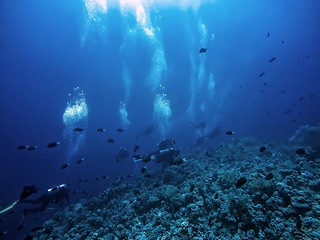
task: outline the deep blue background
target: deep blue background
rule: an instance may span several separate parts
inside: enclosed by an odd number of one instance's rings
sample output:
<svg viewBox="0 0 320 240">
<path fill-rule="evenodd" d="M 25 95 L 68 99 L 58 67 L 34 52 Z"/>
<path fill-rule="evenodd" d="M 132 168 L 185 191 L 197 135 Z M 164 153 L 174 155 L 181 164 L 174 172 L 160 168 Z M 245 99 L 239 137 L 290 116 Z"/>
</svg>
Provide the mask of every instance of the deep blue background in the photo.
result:
<svg viewBox="0 0 320 240">
<path fill-rule="evenodd" d="M 320 118 L 319 76 L 320 62 L 320 17 L 318 13 L 320 2 L 316 0 L 290 0 L 232 1 L 220 0 L 210 4 L 204 4 L 197 10 L 182 10 L 172 6 L 149 11 L 153 28 L 161 28 L 155 45 L 141 31 L 128 41 L 128 26 L 134 28 L 136 24 L 134 15 L 124 15 L 116 8 L 110 8 L 107 14 L 98 14 L 99 22 L 88 21 L 83 3 L 79 1 L 48 1 L 32 0 L 28 1 L 2 0 L 0 4 L 0 128 L 1 135 L 0 190 L 0 207 L 4 207 L 17 199 L 23 185 L 36 184 L 42 192 L 48 187 L 65 182 L 72 182 L 75 189 L 87 190 L 95 196 L 106 187 L 103 183 L 93 181 L 98 176 L 107 175 L 111 178 L 137 173 L 139 169 L 130 159 L 116 164 L 113 157 L 122 145 L 132 151 L 138 133 L 151 123 L 158 124 L 153 115 L 153 104 L 155 96 L 161 90 L 151 91 L 152 84 L 149 80 L 154 50 L 161 46 L 164 52 L 167 66 L 161 81 L 171 105 L 172 115 L 168 122 L 170 126 L 165 136 L 175 138 L 179 147 L 186 151 L 203 132 L 196 131 L 190 124 L 205 120 L 209 123 L 206 132 L 219 125 L 225 130 L 231 129 L 240 137 L 254 137 L 264 140 L 287 140 L 299 126 L 306 124 L 317 125 Z M 86 140 L 72 161 L 84 156 L 86 162 L 78 166 L 72 165 L 64 171 L 59 170 L 68 151 L 63 134 L 65 128 L 62 119 L 69 93 L 77 86 L 85 92 L 89 111 L 85 133 Z M 190 102 L 193 68 L 198 69 L 200 63 L 204 64 L 206 82 L 211 72 L 217 84 L 212 98 L 206 89 L 206 84 L 192 90 L 196 92 L 193 116 L 187 114 Z M 140 139 L 141 153 L 146 153 L 154 148 L 162 136 L 157 127 L 155 134 Z M 124 133 L 117 133 L 114 129 L 123 126 L 119 118 L 118 109 L 120 101 L 125 101 L 131 125 L 126 128 Z M 0 228 L 7 229 L 9 223 L 19 224 L 20 211 L 12 215 L 0 216 L 5 219 Z M 126 68 L 130 74 L 131 82 L 130 93 L 127 97 L 122 76 Z M 199 23 L 205 24 L 208 33 L 206 46 L 201 45 Z M 15 150 L 17 146 L 23 144 L 38 145 L 38 149 L 32 152 Z M 55 149 L 47 149 L 46 144 L 52 141 L 61 141 L 62 145 Z M 88 178 L 89 182 L 86 187 L 77 182 L 79 178 Z M 94 130 L 99 127 L 106 127 L 107 133 L 99 134 Z M 208 47 L 208 53 L 198 54 L 199 47 Z M 111 135 L 117 141 L 113 145 L 105 142 Z M 199 110 L 202 102 L 207 102 L 206 112 Z M 278 57 L 274 63 L 266 63 L 272 57 Z M 84 45 L 82 39 L 87 30 L 88 35 Z M 267 72 L 261 79 L 257 76 L 262 72 Z M 228 141 L 223 135 L 218 141 Z M 292 112 L 288 114 L 282 113 L 291 108 Z M 194 62 L 193 67 L 190 60 L 192 55 Z M 22 229 L 21 236 L 28 231 Z M 266 38 L 267 32 L 272 34 Z"/>
</svg>

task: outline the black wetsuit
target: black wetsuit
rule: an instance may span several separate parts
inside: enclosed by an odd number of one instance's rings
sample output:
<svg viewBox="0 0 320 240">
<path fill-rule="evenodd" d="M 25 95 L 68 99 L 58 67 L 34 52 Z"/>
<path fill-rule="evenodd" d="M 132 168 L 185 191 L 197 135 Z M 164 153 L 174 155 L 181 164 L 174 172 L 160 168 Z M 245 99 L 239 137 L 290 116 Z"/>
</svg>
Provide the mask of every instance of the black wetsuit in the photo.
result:
<svg viewBox="0 0 320 240">
<path fill-rule="evenodd" d="M 62 187 L 58 186 L 53 188 L 49 190 L 44 194 L 38 198 L 36 199 L 25 199 L 18 202 L 22 203 L 26 203 L 37 204 L 41 203 L 41 206 L 36 208 L 24 209 L 23 213 L 25 215 L 31 212 L 34 213 L 41 211 L 43 211 L 47 208 L 50 203 L 59 203 L 61 204 L 66 201 L 67 203 L 69 200 L 69 195 L 70 189 L 67 187 Z"/>
</svg>

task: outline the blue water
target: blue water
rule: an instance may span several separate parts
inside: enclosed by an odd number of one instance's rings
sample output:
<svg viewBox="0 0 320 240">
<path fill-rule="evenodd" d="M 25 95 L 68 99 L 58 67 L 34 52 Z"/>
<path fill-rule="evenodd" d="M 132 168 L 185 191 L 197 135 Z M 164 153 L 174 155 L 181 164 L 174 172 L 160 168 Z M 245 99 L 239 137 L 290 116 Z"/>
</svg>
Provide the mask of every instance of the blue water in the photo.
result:
<svg viewBox="0 0 320 240">
<path fill-rule="evenodd" d="M 93 196 L 106 189 L 105 183 L 93 181 L 98 176 L 106 175 L 111 179 L 139 173 L 139 169 L 131 158 L 117 164 L 114 157 L 122 145 L 132 152 L 134 144 L 140 144 L 140 154 L 154 150 L 158 141 L 165 137 L 175 138 L 178 147 L 187 153 L 198 137 L 208 133 L 215 127 L 234 131 L 237 137 L 253 137 L 266 140 L 287 140 L 300 125 L 317 125 L 320 119 L 320 83 L 319 79 L 320 59 L 320 17 L 318 13 L 320 2 L 316 0 L 260 0 L 234 1 L 228 0 L 203 1 L 181 4 L 138 1 L 122 1 L 123 5 L 105 0 L 95 1 L 2 0 L 0 4 L 0 93 L 1 129 L 0 205 L 1 209 L 18 198 L 23 185 L 35 184 L 44 192 L 46 188 L 65 182 L 73 183 L 73 189 L 86 190 Z M 12 223 L 18 227 L 21 213 L 19 207 L 16 213 L 2 217 L 4 221 L 0 226 L 1 232 Z M 155 127 L 155 132 L 136 140 L 137 135 L 152 123 Z M 38 145 L 36 151 L 16 151 L 18 145 Z M 27 226 L 17 233 L 11 226 L 10 233 L 21 237 L 30 230 Z M 196 130 L 191 126 L 204 120 L 208 122 L 205 129 Z M 46 145 L 54 140 L 62 143 L 56 149 L 47 149 Z M 224 135 L 209 144 L 213 146 L 229 139 Z M 86 186 L 77 182 L 80 177 L 90 179 Z M 84 133 L 74 133 L 74 127 L 85 127 Z M 61 171 L 60 166 L 68 161 L 70 168 Z M 75 161 L 83 157 L 86 161 L 76 166 Z M 116 139 L 114 144 L 106 143 L 109 137 Z M 207 53 L 198 53 L 201 47 L 207 48 Z M 96 132 L 99 127 L 107 129 L 104 133 Z M 117 132 L 116 128 L 124 128 L 124 133 Z M 275 56 L 275 62 L 267 62 Z M 257 76 L 265 71 L 263 78 Z M 283 113 L 291 108 L 291 113 Z"/>
</svg>

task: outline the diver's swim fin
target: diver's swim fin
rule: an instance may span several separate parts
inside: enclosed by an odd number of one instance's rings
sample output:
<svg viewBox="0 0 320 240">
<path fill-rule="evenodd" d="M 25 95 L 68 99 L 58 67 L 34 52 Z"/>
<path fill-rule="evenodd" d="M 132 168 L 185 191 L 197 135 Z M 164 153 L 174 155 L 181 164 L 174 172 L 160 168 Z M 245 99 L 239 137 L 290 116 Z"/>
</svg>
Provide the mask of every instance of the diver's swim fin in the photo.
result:
<svg viewBox="0 0 320 240">
<path fill-rule="evenodd" d="M 15 206 L 19 201 L 20 200 L 16 200 L 16 201 L 11 204 L 11 205 L 0 211 L 0 215 L 10 210 L 15 207 Z"/>
</svg>

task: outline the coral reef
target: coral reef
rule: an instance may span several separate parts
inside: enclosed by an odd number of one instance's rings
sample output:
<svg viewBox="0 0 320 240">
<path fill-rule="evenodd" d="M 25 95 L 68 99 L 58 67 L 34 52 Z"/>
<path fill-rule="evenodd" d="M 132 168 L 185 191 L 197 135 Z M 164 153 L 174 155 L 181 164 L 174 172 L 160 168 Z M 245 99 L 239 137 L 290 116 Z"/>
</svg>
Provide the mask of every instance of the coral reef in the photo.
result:
<svg viewBox="0 0 320 240">
<path fill-rule="evenodd" d="M 151 169 L 140 175 L 134 183 L 118 180 L 114 181 L 111 187 L 97 197 L 74 204 L 55 214 L 53 218 L 45 223 L 43 229 L 34 233 L 34 239 L 44 240 L 51 239 L 105 239 L 142 239 L 154 240 L 179 239 L 319 239 L 320 235 L 320 158 L 311 160 L 303 156 L 297 155 L 290 147 L 274 143 L 260 143 L 253 139 L 240 139 L 234 138 L 230 143 L 215 149 L 208 149 L 210 156 L 203 154 L 185 156 L 183 164 L 169 166 L 160 172 Z M 268 147 L 262 152 L 258 151 L 262 144 Z"/>
</svg>

